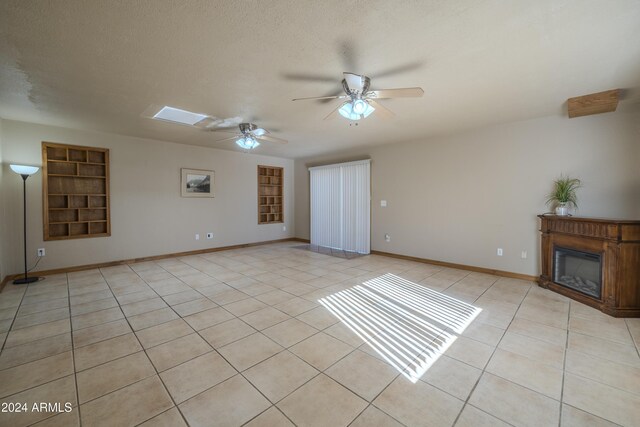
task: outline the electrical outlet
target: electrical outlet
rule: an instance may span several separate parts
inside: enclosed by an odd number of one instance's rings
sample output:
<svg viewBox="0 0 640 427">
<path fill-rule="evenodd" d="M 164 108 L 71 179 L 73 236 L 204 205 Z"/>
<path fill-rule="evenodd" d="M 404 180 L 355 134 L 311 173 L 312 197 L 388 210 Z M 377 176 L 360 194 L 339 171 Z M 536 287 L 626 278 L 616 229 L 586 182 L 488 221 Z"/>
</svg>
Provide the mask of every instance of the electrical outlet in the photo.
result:
<svg viewBox="0 0 640 427">
<path fill-rule="evenodd" d="M 286 226 L 283 225 L 282 227 L 282 231 L 286 231 Z"/>
<path fill-rule="evenodd" d="M 497 256 L 503 256 L 503 249 L 501 248 L 497 248 Z"/>
<path fill-rule="evenodd" d="M 209 239 L 213 239 L 214 234 L 212 232 L 208 232 L 206 235 L 206 238 Z"/>
<path fill-rule="evenodd" d="M 390 242 L 391 240 L 391 236 L 389 234 L 385 234 L 385 240 L 386 242 Z"/>
<path fill-rule="evenodd" d="M 195 240 L 199 240 L 200 239 L 200 235 L 199 234 L 195 234 Z"/>
<path fill-rule="evenodd" d="M 525 250 L 524 249 L 521 253 L 521 257 L 522 259 L 526 259 L 527 257 L 527 251 Z"/>
<path fill-rule="evenodd" d="M 387 201 L 385 200 L 381 200 L 380 202 L 380 206 L 383 207 L 387 207 Z"/>
<path fill-rule="evenodd" d="M 45 256 L 45 248 L 39 248 L 37 251 L 37 255 L 38 257 L 42 257 Z"/>
</svg>

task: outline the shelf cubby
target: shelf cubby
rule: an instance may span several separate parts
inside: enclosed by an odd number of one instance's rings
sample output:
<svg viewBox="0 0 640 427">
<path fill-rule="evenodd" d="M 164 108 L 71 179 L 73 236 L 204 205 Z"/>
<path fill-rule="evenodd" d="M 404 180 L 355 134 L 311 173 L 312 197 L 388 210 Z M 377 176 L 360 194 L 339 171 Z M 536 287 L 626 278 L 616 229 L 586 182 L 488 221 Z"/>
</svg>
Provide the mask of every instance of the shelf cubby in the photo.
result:
<svg viewBox="0 0 640 427">
<path fill-rule="evenodd" d="M 44 240 L 54 240 L 78 238 L 110 236 L 109 179 L 109 149 L 77 146 L 42 142 L 43 166 Z"/>
<path fill-rule="evenodd" d="M 258 165 L 258 224 L 280 223 L 284 223 L 283 206 L 283 187 L 284 169 L 280 167 Z"/>
</svg>

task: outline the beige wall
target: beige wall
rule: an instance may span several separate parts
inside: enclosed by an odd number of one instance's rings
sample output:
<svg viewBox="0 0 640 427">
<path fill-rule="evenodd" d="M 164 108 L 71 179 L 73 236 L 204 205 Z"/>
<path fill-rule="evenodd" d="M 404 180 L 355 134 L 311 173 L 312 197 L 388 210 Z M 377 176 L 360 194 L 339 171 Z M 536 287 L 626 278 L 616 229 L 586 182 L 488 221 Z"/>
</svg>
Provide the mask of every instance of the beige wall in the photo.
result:
<svg viewBox="0 0 640 427">
<path fill-rule="evenodd" d="M 640 219 L 640 114 L 619 112 L 573 119 L 549 117 L 490 127 L 458 135 L 411 143 L 391 144 L 357 152 L 296 161 L 296 237 L 309 238 L 309 203 L 307 166 L 370 157 L 372 161 L 372 249 L 406 255 L 533 275 L 539 272 L 539 243 L 537 214 L 546 212 L 545 200 L 555 178 L 561 173 L 581 178 L 584 187 L 579 190 L 579 215 Z M 497 247 L 504 248 L 504 257 L 496 257 Z M 391 242 L 384 242 L 384 233 L 391 234 Z M 388 201 L 388 208 L 379 207 L 382 199 Z M 525 260 L 520 257 L 523 250 L 529 254 Z"/>
<path fill-rule="evenodd" d="M 4 120 L 0 134 L 4 172 L 1 183 L 3 215 L 0 221 L 2 260 L 2 274 L 20 273 L 22 266 L 22 184 L 20 178 L 8 170 L 8 163 L 41 164 L 41 141 L 110 148 L 111 163 L 111 215 L 112 237 L 43 242 L 42 219 L 42 174 L 38 173 L 27 181 L 28 205 L 28 245 L 29 265 L 35 261 L 37 248 L 44 247 L 47 253 L 38 266 L 40 270 L 125 259 L 292 237 L 294 228 L 294 199 L 293 160 L 128 137 L 112 134 L 83 131 Z M 285 167 L 285 224 L 257 225 L 257 164 L 280 166 Z M 180 198 L 180 171 L 181 167 L 215 170 L 215 198 L 209 199 Z M 214 232 L 214 240 L 204 239 L 207 232 Z M 193 239 L 196 233 L 200 233 L 200 241 Z"/>
<path fill-rule="evenodd" d="M 5 265 L 6 261 L 4 255 L 4 247 L 7 245 L 5 236 L 4 225 L 4 220 L 6 216 L 5 211 L 6 204 L 3 199 L 3 195 L 4 193 L 3 189 L 4 171 L 2 149 L 2 120 L 0 117 L 0 282 L 4 278 L 6 269 Z"/>
</svg>

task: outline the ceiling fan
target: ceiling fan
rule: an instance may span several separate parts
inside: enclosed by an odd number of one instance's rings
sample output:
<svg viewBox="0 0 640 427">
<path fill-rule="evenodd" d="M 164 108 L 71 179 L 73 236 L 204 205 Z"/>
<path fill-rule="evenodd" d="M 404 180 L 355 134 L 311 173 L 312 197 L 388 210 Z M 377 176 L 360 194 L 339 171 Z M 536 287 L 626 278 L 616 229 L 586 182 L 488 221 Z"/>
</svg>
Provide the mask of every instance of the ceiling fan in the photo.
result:
<svg viewBox="0 0 640 427">
<path fill-rule="evenodd" d="M 360 75 L 344 71 L 343 76 L 342 84 L 345 94 L 343 95 L 302 98 L 297 98 L 292 101 L 309 100 L 338 99 L 343 100 L 335 109 L 324 118 L 325 120 L 335 118 L 338 114 L 352 121 L 356 121 L 367 117 L 374 112 L 382 118 L 389 118 L 395 115 L 392 111 L 380 104 L 377 100 L 382 99 L 408 97 L 421 97 L 424 93 L 423 89 L 419 87 L 390 89 L 370 90 L 370 78 L 364 75 Z"/>
<path fill-rule="evenodd" d="M 200 113 L 196 113 L 175 107 L 165 106 L 158 110 L 157 106 L 151 105 L 142 116 L 162 121 L 172 123 L 191 126 L 206 131 L 234 133 L 234 136 L 217 141 L 235 140 L 236 144 L 245 150 L 249 150 L 258 147 L 261 141 L 265 141 L 274 143 L 287 144 L 286 140 L 267 135 L 271 132 L 250 123 L 242 122 L 242 117 L 233 117 L 224 119 Z M 239 131 L 235 128 L 237 124 Z"/>
<path fill-rule="evenodd" d="M 260 128 L 256 125 L 252 123 L 240 123 L 238 126 L 240 132 L 227 128 L 221 128 L 209 129 L 213 132 L 218 132 L 235 133 L 234 136 L 215 141 L 218 142 L 230 140 L 234 140 L 238 146 L 246 150 L 254 149 L 260 145 L 259 141 L 266 142 L 284 144 L 289 143 L 286 140 L 268 135 L 271 133 L 264 128 Z"/>
</svg>

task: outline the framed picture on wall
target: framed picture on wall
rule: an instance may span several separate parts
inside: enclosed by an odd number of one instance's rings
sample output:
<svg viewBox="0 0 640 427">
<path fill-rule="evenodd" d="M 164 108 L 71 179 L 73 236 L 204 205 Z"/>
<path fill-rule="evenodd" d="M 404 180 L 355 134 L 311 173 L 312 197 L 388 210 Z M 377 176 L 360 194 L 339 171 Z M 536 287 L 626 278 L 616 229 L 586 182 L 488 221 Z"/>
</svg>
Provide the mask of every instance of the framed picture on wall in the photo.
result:
<svg viewBox="0 0 640 427">
<path fill-rule="evenodd" d="M 214 171 L 206 170 L 181 168 L 181 197 L 207 197 L 211 198 L 214 197 Z"/>
</svg>

